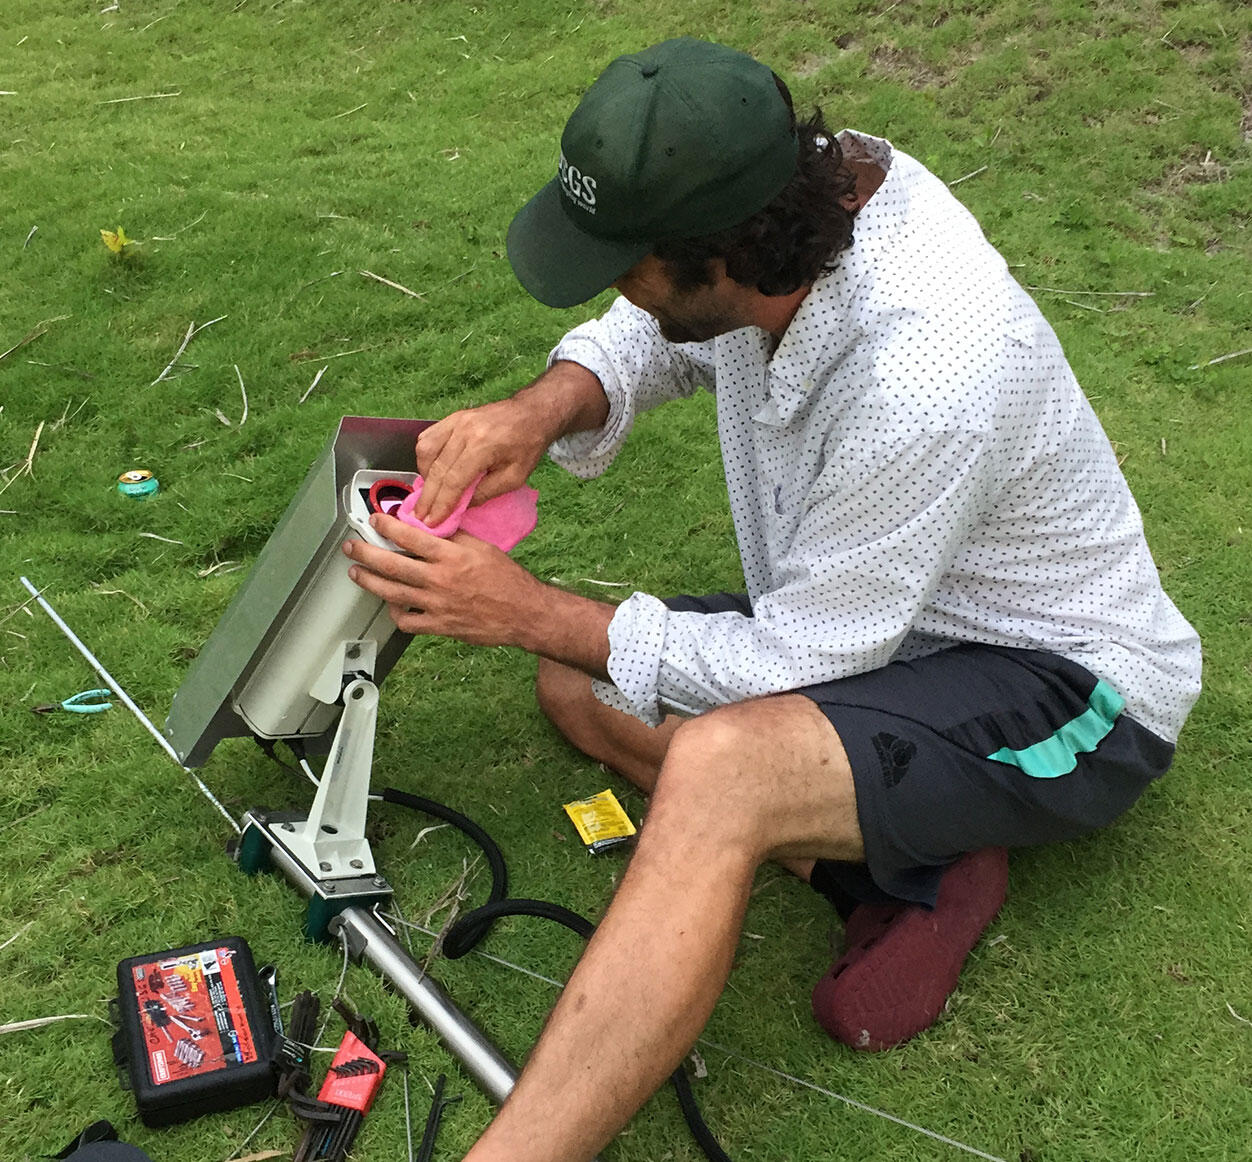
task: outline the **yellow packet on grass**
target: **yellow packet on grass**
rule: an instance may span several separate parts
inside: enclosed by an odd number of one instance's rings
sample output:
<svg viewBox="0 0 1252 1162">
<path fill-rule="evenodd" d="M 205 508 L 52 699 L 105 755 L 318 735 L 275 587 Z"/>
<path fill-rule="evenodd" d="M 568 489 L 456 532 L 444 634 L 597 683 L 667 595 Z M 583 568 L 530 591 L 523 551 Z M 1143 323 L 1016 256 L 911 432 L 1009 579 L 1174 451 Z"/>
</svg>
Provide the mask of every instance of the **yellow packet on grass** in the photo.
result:
<svg viewBox="0 0 1252 1162">
<path fill-rule="evenodd" d="M 590 854 L 596 854 L 626 842 L 635 835 L 637 830 L 611 790 L 606 790 L 588 798 L 565 804 L 564 809 L 570 818 Z"/>
</svg>

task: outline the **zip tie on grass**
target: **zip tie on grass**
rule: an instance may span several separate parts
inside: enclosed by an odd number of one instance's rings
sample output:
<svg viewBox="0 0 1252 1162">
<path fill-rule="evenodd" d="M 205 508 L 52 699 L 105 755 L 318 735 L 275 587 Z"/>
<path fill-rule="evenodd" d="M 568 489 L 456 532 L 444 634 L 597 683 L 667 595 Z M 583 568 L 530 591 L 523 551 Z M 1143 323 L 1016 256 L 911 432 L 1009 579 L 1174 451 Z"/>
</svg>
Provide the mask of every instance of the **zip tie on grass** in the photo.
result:
<svg viewBox="0 0 1252 1162">
<path fill-rule="evenodd" d="M 864 1103 L 747 1057 L 705 1037 L 697 1039 L 697 1044 L 707 1046 L 765 1072 L 849 1105 L 863 1112 L 869 1113 L 990 1162 L 1008 1162 L 1003 1159 Z M 565 987 L 561 982 L 475 948 L 474 954 L 522 974 L 560 988 Z M 396 915 L 383 914 L 388 921 L 433 937 L 439 935 L 427 928 Z"/>
<path fill-rule="evenodd" d="M 41 592 L 24 575 L 19 580 L 41 607 L 111 689 L 131 711 L 179 767 L 189 775 L 201 792 L 230 824 L 236 834 L 242 833 L 239 824 L 214 795 L 201 779 L 182 763 L 177 753 L 169 742 L 158 730 L 120 685 L 42 596 Z"/>
<path fill-rule="evenodd" d="M 10 1023 L 0 1026 L 0 1035 L 41 1028 L 62 1021 L 78 1019 L 86 1019 L 97 1020 L 106 1025 L 111 1024 L 105 1018 L 92 1014 L 71 1013 L 67 1014 L 32 1019 Z"/>
</svg>

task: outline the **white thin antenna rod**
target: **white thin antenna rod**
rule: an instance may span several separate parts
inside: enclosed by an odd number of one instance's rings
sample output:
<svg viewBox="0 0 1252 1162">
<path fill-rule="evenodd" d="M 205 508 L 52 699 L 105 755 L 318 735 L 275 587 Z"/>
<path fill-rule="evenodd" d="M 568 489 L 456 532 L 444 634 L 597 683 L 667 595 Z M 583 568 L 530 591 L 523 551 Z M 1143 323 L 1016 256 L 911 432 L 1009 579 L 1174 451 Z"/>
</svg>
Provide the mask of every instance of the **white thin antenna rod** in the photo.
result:
<svg viewBox="0 0 1252 1162">
<path fill-rule="evenodd" d="M 198 776 L 183 765 L 177 753 L 172 746 L 113 677 L 42 596 L 40 591 L 24 575 L 19 580 L 41 607 L 124 704 L 136 717 L 180 768 L 190 776 L 203 794 L 229 822 L 237 834 L 241 831 L 239 825 Z"/>
</svg>

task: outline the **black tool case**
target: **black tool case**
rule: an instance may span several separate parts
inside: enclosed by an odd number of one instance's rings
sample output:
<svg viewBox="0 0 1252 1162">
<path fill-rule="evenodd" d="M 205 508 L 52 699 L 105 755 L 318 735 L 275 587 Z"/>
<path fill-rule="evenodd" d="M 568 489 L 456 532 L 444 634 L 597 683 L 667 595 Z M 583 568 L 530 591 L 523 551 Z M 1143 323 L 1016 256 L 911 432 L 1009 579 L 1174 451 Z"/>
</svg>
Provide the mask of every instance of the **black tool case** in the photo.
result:
<svg viewBox="0 0 1252 1162">
<path fill-rule="evenodd" d="M 224 937 L 205 943 L 123 960 L 118 966 L 117 1032 L 113 1051 L 119 1066 L 124 1066 L 143 1122 L 152 1127 L 175 1124 L 205 1113 L 235 1108 L 272 1096 L 276 1080 L 270 1061 L 276 1032 L 268 992 L 257 973 L 248 944 L 238 937 Z"/>
</svg>

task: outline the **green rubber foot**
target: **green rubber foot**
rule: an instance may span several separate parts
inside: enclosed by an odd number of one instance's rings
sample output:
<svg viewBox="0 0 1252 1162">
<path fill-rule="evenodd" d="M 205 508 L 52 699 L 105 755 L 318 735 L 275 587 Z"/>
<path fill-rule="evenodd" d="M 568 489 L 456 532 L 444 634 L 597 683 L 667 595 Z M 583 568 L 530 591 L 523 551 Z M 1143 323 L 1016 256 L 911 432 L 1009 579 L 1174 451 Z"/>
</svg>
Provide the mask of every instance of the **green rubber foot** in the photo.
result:
<svg viewBox="0 0 1252 1162">
<path fill-rule="evenodd" d="M 264 832 L 259 827 L 249 826 L 244 831 L 239 842 L 237 862 L 243 873 L 251 875 L 267 871 L 271 868 L 271 844 Z"/>
</svg>

